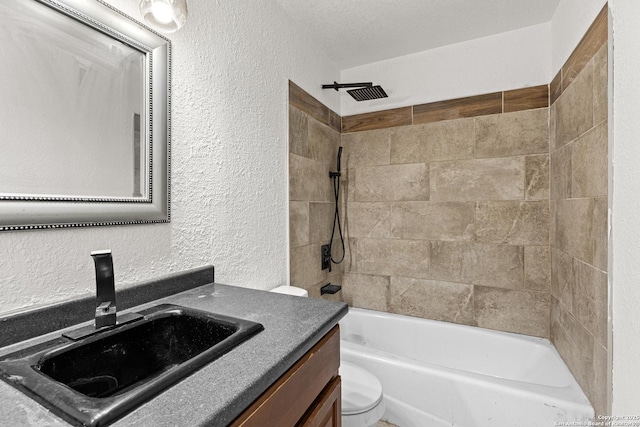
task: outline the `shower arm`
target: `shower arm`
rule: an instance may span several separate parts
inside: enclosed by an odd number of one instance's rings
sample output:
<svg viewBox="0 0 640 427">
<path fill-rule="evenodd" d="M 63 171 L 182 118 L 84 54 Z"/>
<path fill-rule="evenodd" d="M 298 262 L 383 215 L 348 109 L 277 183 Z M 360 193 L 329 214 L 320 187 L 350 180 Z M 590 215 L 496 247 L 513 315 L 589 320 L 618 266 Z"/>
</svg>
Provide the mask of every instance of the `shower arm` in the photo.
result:
<svg viewBox="0 0 640 427">
<path fill-rule="evenodd" d="M 324 84 L 322 85 L 322 89 L 333 89 L 337 91 L 340 89 L 347 88 L 353 88 L 372 87 L 374 83 L 370 82 L 360 83 L 338 83 L 334 81 L 334 83 L 332 84 Z"/>
</svg>

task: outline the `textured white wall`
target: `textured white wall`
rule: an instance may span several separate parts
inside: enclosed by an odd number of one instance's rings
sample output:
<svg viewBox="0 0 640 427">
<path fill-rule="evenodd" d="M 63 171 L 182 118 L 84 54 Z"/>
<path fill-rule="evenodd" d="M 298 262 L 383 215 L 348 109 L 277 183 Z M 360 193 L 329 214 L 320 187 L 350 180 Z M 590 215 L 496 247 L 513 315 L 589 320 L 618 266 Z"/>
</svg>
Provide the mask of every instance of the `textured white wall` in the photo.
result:
<svg viewBox="0 0 640 427">
<path fill-rule="evenodd" d="M 341 112 L 343 116 L 398 107 L 444 100 L 544 84 L 548 84 L 552 77 L 550 56 L 551 42 L 550 23 L 545 23 L 521 29 L 395 58 L 341 71 L 341 82 L 372 81 L 383 86 L 390 98 L 356 103 L 345 91 L 341 91 Z"/>
<path fill-rule="evenodd" d="M 339 73 L 311 42 L 300 36 L 298 28 L 272 0 L 239 0 L 229 1 L 189 0 L 189 18 L 185 27 L 171 36 L 173 48 L 172 220 L 171 224 L 115 227 L 98 227 L 68 230 L 0 233 L 0 313 L 94 293 L 94 274 L 90 250 L 105 248 L 113 249 L 117 288 L 168 273 L 209 264 L 215 264 L 217 282 L 264 289 L 287 283 L 288 278 L 287 193 L 288 78 L 292 80 L 337 112 L 339 102 L 319 89 L 322 82 L 337 80 Z M 129 0 L 109 0 L 111 4 L 139 20 L 136 2 Z"/>
<path fill-rule="evenodd" d="M 613 48 L 611 52 L 613 60 L 613 93 L 609 100 L 612 105 L 613 120 L 609 130 L 613 137 L 610 149 L 611 181 L 613 186 L 610 192 L 611 222 L 610 257 L 610 277 L 612 301 L 613 345 L 613 413 L 619 415 L 640 414 L 640 385 L 637 378 L 640 367 L 640 252 L 640 223 L 638 219 L 640 212 L 640 170 L 637 163 L 640 158 L 640 122 L 637 117 L 640 110 L 640 38 L 640 3 L 636 0 L 609 0 L 613 26 Z"/>
<path fill-rule="evenodd" d="M 551 20 L 552 44 L 552 69 L 553 77 L 564 64 L 571 54 L 589 27 L 603 7 L 607 0 L 561 0 Z"/>
</svg>

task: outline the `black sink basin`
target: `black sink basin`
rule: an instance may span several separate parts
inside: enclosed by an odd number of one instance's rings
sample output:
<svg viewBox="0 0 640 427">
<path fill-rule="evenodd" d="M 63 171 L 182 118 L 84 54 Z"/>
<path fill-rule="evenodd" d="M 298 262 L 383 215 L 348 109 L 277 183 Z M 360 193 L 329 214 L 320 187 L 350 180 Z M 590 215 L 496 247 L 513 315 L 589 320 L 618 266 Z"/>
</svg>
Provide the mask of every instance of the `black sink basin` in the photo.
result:
<svg viewBox="0 0 640 427">
<path fill-rule="evenodd" d="M 0 378 L 26 393 L 68 421 L 76 425 L 97 426 L 107 425 L 208 363 L 221 356 L 263 328 L 259 323 L 172 305 L 160 305 L 141 312 L 143 319 L 75 342 L 63 337 L 5 356 L 0 361 Z"/>
</svg>

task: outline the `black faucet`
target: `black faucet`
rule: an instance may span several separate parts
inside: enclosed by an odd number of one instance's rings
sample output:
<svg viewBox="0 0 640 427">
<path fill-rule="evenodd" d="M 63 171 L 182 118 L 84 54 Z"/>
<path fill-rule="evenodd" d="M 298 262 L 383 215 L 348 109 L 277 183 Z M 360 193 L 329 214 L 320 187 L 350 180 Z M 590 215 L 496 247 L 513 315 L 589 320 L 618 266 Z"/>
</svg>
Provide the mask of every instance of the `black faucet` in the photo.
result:
<svg viewBox="0 0 640 427">
<path fill-rule="evenodd" d="M 95 262 L 96 280 L 96 298 L 95 321 L 95 328 L 98 329 L 104 327 L 112 327 L 116 325 L 116 306 L 115 285 L 111 250 L 101 250 L 90 252 Z"/>
<path fill-rule="evenodd" d="M 112 259 L 111 250 L 101 250 L 91 252 L 91 255 L 95 263 L 96 279 L 96 295 L 95 318 L 95 325 L 91 325 L 83 326 L 73 330 L 68 331 L 62 334 L 65 337 L 77 341 L 85 338 L 111 329 L 115 327 L 145 318 L 140 313 L 126 313 L 117 315 L 116 304 L 115 284 Z"/>
</svg>

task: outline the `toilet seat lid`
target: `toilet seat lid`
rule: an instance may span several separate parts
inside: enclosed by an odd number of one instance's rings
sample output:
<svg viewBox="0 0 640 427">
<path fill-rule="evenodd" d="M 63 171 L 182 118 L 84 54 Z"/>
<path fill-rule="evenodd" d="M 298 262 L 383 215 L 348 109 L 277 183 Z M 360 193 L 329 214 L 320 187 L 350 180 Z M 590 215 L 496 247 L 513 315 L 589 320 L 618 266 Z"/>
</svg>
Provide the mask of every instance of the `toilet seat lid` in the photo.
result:
<svg viewBox="0 0 640 427">
<path fill-rule="evenodd" d="M 348 362 L 342 361 L 339 369 L 342 381 L 342 415 L 348 415 L 357 414 L 365 412 L 377 406 L 382 399 L 382 386 L 378 378 L 368 371 Z"/>
</svg>

